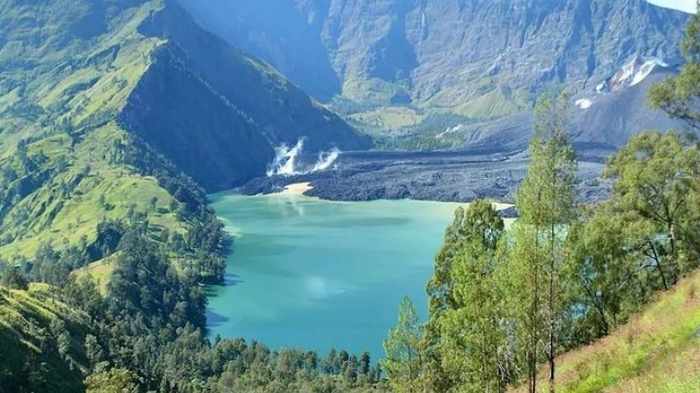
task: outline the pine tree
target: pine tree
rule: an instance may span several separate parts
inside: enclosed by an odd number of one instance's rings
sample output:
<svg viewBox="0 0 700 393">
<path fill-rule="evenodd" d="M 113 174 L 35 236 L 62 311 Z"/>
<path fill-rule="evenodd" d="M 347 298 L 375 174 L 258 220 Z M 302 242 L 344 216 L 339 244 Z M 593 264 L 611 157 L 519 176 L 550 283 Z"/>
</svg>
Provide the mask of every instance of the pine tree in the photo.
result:
<svg viewBox="0 0 700 393">
<path fill-rule="evenodd" d="M 420 373 L 421 363 L 419 348 L 419 343 L 421 339 L 421 327 L 415 307 L 409 297 L 403 297 L 399 309 L 399 316 L 397 325 L 391 329 L 387 338 L 384 342 L 385 358 L 382 363 L 390 384 L 396 393 L 410 393 L 418 391 L 418 378 Z"/>
<path fill-rule="evenodd" d="M 517 205 L 521 216 L 515 232 L 516 247 L 514 257 L 518 260 L 520 277 L 527 289 L 523 294 L 527 310 L 524 323 L 527 339 L 523 341 L 527 354 L 527 366 L 530 393 L 536 392 L 537 366 L 540 351 L 543 347 L 549 366 L 549 376 L 550 390 L 554 390 L 555 368 L 555 358 L 558 344 L 557 340 L 558 318 L 561 311 L 561 294 L 560 279 L 564 258 L 564 240 L 575 214 L 574 186 L 576 171 L 575 153 L 568 140 L 567 124 L 569 111 L 569 96 L 562 95 L 556 99 L 545 95 L 539 100 L 535 110 L 535 135 L 530 146 L 531 160 L 527 175 L 517 193 Z"/>
<path fill-rule="evenodd" d="M 435 260 L 434 273 L 426 288 L 429 299 L 429 319 L 426 325 L 421 345 L 421 350 L 424 362 L 423 367 L 423 381 L 426 390 L 440 393 L 448 391 L 457 383 L 458 376 L 444 370 L 442 356 L 440 352 L 441 331 L 440 322 L 446 312 L 457 309 L 457 303 L 454 292 L 454 281 L 453 272 L 457 257 L 461 254 L 464 247 L 479 234 L 478 225 L 492 225 L 496 223 L 474 222 L 475 216 L 470 217 L 462 207 L 456 209 L 453 221 L 448 227 L 445 232 L 443 244 Z"/>
<path fill-rule="evenodd" d="M 464 215 L 464 232 L 468 235 L 454 259 L 452 269 L 454 307 L 445 311 L 439 319 L 441 360 L 446 372 L 453 376 L 455 387 L 461 392 L 504 392 L 507 381 L 502 370 L 506 369 L 499 356 L 506 344 L 506 335 L 504 331 L 503 298 L 496 274 L 501 264 L 497 248 L 504 230 L 504 221 L 488 201 L 480 200 L 473 203 Z"/>
</svg>

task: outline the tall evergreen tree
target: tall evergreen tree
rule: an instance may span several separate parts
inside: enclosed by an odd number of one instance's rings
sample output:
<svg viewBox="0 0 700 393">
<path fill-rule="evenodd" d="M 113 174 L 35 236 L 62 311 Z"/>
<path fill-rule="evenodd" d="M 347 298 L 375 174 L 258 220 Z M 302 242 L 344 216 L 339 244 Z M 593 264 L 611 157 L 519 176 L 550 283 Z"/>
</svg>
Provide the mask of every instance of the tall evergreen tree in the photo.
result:
<svg viewBox="0 0 700 393">
<path fill-rule="evenodd" d="M 422 373 L 424 388 L 429 391 L 438 392 L 445 392 L 452 388 L 459 381 L 459 376 L 444 369 L 444 364 L 441 352 L 441 321 L 446 313 L 459 308 L 458 301 L 455 297 L 455 279 L 454 274 L 455 266 L 465 253 L 465 248 L 477 241 L 490 249 L 494 249 L 503 228 L 502 220 L 498 216 L 482 217 L 483 208 L 465 210 L 459 207 L 455 212 L 453 222 L 446 228 L 443 244 L 435 260 L 434 273 L 426 288 L 429 299 L 429 319 L 425 327 L 421 348 L 424 362 Z M 486 206 L 490 207 L 486 201 L 474 202 L 482 207 Z"/>
<path fill-rule="evenodd" d="M 504 230 L 504 221 L 488 201 L 480 200 L 473 203 L 464 214 L 465 232 L 469 234 L 454 260 L 452 268 L 454 308 L 446 310 L 440 319 L 440 354 L 445 371 L 454 376 L 455 388 L 462 392 L 503 392 L 508 381 L 504 372 L 508 367 L 501 362 L 501 355 L 506 345 L 506 336 L 503 330 L 503 298 L 496 274 L 499 267 L 498 245 Z"/>
<path fill-rule="evenodd" d="M 531 160 L 527 175 L 520 187 L 517 196 L 518 209 L 521 215 L 515 234 L 516 248 L 514 256 L 520 266 L 520 278 L 527 288 L 522 294 L 527 313 L 524 323 L 527 339 L 523 340 L 527 354 L 527 364 L 530 392 L 536 392 L 538 354 L 541 347 L 545 347 L 546 358 L 549 364 L 550 389 L 554 389 L 558 320 L 561 310 L 561 292 L 560 279 L 564 258 L 564 239 L 575 214 L 574 184 L 577 168 L 574 151 L 568 139 L 569 98 L 565 95 L 555 98 L 544 96 L 539 100 L 535 110 L 535 134 L 530 146 Z M 546 332 L 546 336 L 542 337 L 542 332 Z"/>
<path fill-rule="evenodd" d="M 389 382 L 393 390 L 398 393 L 411 393 L 419 391 L 419 384 L 418 380 L 421 366 L 419 343 L 421 339 L 422 329 L 414 304 L 408 297 L 404 297 L 400 304 L 398 322 L 396 326 L 390 330 L 388 337 L 384 342 L 385 358 L 382 362 L 383 367 L 386 372 Z"/>
</svg>

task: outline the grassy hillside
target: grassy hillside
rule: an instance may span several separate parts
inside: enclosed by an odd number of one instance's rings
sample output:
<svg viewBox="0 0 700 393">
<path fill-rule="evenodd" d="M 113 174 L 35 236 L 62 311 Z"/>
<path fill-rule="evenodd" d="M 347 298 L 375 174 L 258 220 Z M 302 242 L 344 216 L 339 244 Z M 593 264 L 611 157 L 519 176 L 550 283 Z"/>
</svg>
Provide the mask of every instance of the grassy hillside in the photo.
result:
<svg viewBox="0 0 700 393">
<path fill-rule="evenodd" d="M 155 2 L 140 4 L 136 1 L 120 3 L 85 1 L 73 2 L 59 1 L 28 5 L 22 2 L 4 1 L 0 5 L 4 39 L 0 59 L 3 81 L 0 85 L 0 100 L 11 104 L 0 108 L 0 167 L 2 171 L 0 182 L 0 260 L 33 256 L 40 243 L 51 243 L 55 246 L 95 241 L 97 223 L 105 219 L 123 219 L 130 210 L 146 213 L 154 223 L 177 230 L 184 230 L 184 226 L 168 208 L 174 199 L 158 180 L 135 165 L 128 155 L 143 148 L 115 118 L 151 63 L 149 54 L 166 41 L 140 35 L 136 29 L 150 14 L 162 6 Z M 45 37 L 46 44 L 36 37 Z"/>
<path fill-rule="evenodd" d="M 349 126 L 332 113 L 326 111 L 269 66 L 246 56 L 198 27 L 175 2 L 166 0 L 96 0 L 23 2 L 15 0 L 0 0 L 0 151 L 0 260 L 30 259 L 42 243 L 52 243 L 54 247 L 95 241 L 97 223 L 106 220 L 120 220 L 134 214 L 144 214 L 153 228 L 186 234 L 191 223 L 178 213 L 205 201 L 200 185 L 210 191 L 226 189 L 264 172 L 273 155 L 273 146 L 307 137 L 306 147 L 317 151 L 336 145 L 342 148 L 367 148 L 369 140 L 358 136 Z"/>
<path fill-rule="evenodd" d="M 44 162 L 37 164 L 39 179 L 25 187 L 26 180 L 37 177 L 36 171 L 8 183 L 7 192 L 14 195 L 0 224 L 3 237 L 0 249 L 0 258 L 8 260 L 16 256 L 33 256 L 41 243 L 53 243 L 56 247 L 64 243 L 73 244 L 83 241 L 90 243 L 95 240 L 97 223 L 105 219 L 124 219 L 130 210 L 145 213 L 154 224 L 180 231 L 185 230 L 185 224 L 180 222 L 171 206 L 179 206 L 173 197 L 161 186 L 156 178 L 139 173 L 139 169 L 126 165 L 115 165 L 110 160 L 114 144 L 129 137 L 113 122 L 91 132 L 71 150 L 69 138 L 62 136 L 43 139 L 28 146 L 28 158 L 38 161 L 36 157 L 43 154 L 47 157 Z"/>
<path fill-rule="evenodd" d="M 3 358 L 0 370 L 0 378 L 3 382 L 0 386 L 0 393 L 13 392 L 13 387 L 30 385 L 41 391 L 64 392 L 73 392 L 82 390 L 82 374 L 85 370 L 87 362 L 83 347 L 85 336 L 89 334 L 87 316 L 77 311 L 54 298 L 53 289 L 44 284 L 32 284 L 28 290 L 10 290 L 0 287 L 0 352 Z M 60 378 L 41 378 L 46 375 L 60 376 Z M 42 370 L 34 369 L 38 364 Z"/>
<path fill-rule="evenodd" d="M 121 374 L 106 372 L 120 366 L 131 371 L 145 391 L 198 391 L 205 378 L 222 375 L 224 362 L 200 368 L 178 360 L 178 352 L 191 342 L 184 353 L 203 359 L 209 357 L 210 346 L 203 333 L 205 326 L 203 283 L 222 280 L 227 243 L 222 226 L 207 205 L 206 193 L 230 187 L 264 173 L 278 143 L 295 143 L 304 136 L 309 150 L 368 148 L 370 139 L 360 136 L 337 116 L 320 106 L 269 66 L 246 56 L 198 27 L 173 0 L 42 0 L 36 1 L 0 0 L 0 277 L 14 274 L 56 286 L 32 284 L 27 291 L 0 288 L 0 392 L 84 392 L 84 377 L 108 389 Z M 99 293 L 75 285 L 71 278 L 93 278 Z M 179 373 L 180 368 L 201 378 Z"/>
<path fill-rule="evenodd" d="M 583 393 L 605 392 L 626 393 L 697 393 L 700 383 L 700 271 L 681 281 L 673 290 L 663 293 L 641 313 L 609 336 L 581 349 L 561 355 L 558 359 L 558 375 L 557 392 Z M 547 381 L 543 377 L 539 383 L 541 392 L 548 391 Z M 526 392 L 528 387 L 524 386 L 513 392 Z M 547 374 L 542 370 L 541 375 Z"/>
</svg>

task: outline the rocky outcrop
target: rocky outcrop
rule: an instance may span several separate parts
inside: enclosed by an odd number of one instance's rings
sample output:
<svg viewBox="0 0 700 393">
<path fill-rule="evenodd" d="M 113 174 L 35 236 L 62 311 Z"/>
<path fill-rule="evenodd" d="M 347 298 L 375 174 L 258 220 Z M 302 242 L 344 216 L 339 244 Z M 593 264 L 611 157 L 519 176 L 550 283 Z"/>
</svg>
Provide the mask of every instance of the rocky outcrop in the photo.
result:
<svg viewBox="0 0 700 393">
<path fill-rule="evenodd" d="M 278 192 L 293 183 L 310 182 L 313 188 L 305 194 L 330 200 L 361 201 L 384 199 L 409 199 L 469 202 L 479 198 L 489 198 L 501 201 L 514 202 L 516 189 L 526 174 L 529 161 L 527 155 L 515 153 L 508 154 L 486 150 L 476 151 L 429 152 L 361 152 L 342 154 L 330 170 L 291 176 L 278 176 L 255 178 L 238 189 L 242 193 L 251 195 Z M 576 144 L 576 148 L 579 161 L 577 186 L 577 194 L 581 200 L 589 202 L 605 199 L 610 189 L 610 182 L 600 178 L 606 158 L 612 151 L 601 146 Z"/>
</svg>

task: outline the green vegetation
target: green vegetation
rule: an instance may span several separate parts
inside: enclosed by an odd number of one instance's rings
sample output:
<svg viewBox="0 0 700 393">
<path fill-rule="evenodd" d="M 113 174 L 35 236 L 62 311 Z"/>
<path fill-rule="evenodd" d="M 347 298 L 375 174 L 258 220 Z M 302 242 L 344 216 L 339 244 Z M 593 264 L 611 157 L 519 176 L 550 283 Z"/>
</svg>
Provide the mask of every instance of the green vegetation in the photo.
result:
<svg viewBox="0 0 700 393">
<path fill-rule="evenodd" d="M 130 135 L 117 120 L 117 115 L 126 105 L 128 97 L 150 65 L 149 54 L 164 41 L 139 35 L 137 28 L 149 15 L 161 6 L 155 1 L 136 7 L 116 7 L 80 2 L 52 1 L 38 14 L 32 6 L 5 1 L 2 15 L 3 35 L 10 42 L 4 45 L 0 63 L 4 71 L 0 95 L 8 94 L 14 97 L 15 106 L 4 107 L 0 112 L 1 145 L 0 168 L 0 259 L 19 260 L 32 257 L 43 242 L 62 247 L 95 241 L 97 225 L 103 220 L 124 219 L 130 211 L 146 214 L 153 223 L 173 231 L 185 232 L 188 226 L 168 207 L 177 204 L 164 180 L 181 175 L 171 168 L 164 168 L 163 175 L 149 174 L 149 168 L 163 165 L 148 148 Z M 45 36 L 47 45 L 38 45 L 35 36 Z M 101 18 L 111 21 L 108 25 L 100 23 Z M 160 201 L 155 205 L 149 203 L 154 197 Z M 147 163 L 140 158 L 150 155 Z"/>
<path fill-rule="evenodd" d="M 694 273 L 681 280 L 674 289 L 655 296 L 650 305 L 645 307 L 643 312 L 631 316 L 629 322 L 616 329 L 611 335 L 583 348 L 563 354 L 557 359 L 559 369 L 556 391 L 577 393 L 592 392 L 678 393 L 695 392 L 700 383 L 700 370 L 697 366 L 700 359 L 700 338 L 697 333 L 700 328 L 700 306 L 697 290 L 700 285 L 700 274 Z M 520 387 L 516 392 L 526 390 Z"/>
<path fill-rule="evenodd" d="M 407 107 L 395 106 L 397 107 L 390 107 L 352 114 L 349 118 L 360 125 L 364 125 L 367 131 L 376 130 L 398 130 L 402 128 L 416 126 L 424 120 L 425 116 L 420 111 Z"/>
<path fill-rule="evenodd" d="M 530 148 L 531 162 L 525 179 L 518 190 L 517 205 L 522 214 L 516 225 L 513 237 L 514 245 L 511 251 L 512 271 L 510 277 L 515 302 L 519 307 L 512 306 L 517 320 L 521 321 L 520 344 L 526 354 L 528 376 L 532 392 L 536 390 L 535 382 L 540 352 L 544 352 L 549 364 L 550 383 L 553 383 L 555 372 L 555 358 L 559 344 L 559 325 L 564 316 L 565 306 L 562 301 L 562 272 L 565 261 L 565 243 L 569 228 L 575 216 L 574 184 L 576 173 L 575 153 L 568 141 L 567 120 L 569 97 L 563 96 L 556 100 L 543 98 L 536 109 L 535 135 Z"/>
<path fill-rule="evenodd" d="M 238 340 L 209 341 L 206 337 L 204 284 L 223 280 L 224 255 L 231 243 L 208 205 L 204 185 L 211 190 L 226 187 L 264 170 L 274 144 L 296 140 L 300 134 L 314 136 L 315 148 L 324 148 L 331 139 L 351 147 L 368 145 L 335 115 L 317 105 L 267 65 L 246 57 L 200 29 L 174 1 L 127 1 L 59 0 L 34 3 L 0 0 L 0 166 L 0 361 L 0 392 L 100 392 L 287 391 L 292 390 L 345 391 L 369 389 L 379 382 L 379 370 L 370 366 L 369 355 L 353 356 L 341 350 L 322 360 L 316 353 L 296 351 L 273 352 L 262 345 Z"/>
<path fill-rule="evenodd" d="M 418 377 L 422 362 L 419 349 L 419 341 L 421 336 L 419 319 L 415 307 L 410 299 L 406 297 L 402 301 L 399 308 L 399 316 L 397 326 L 390 330 L 388 337 L 384 343 L 386 357 L 382 362 L 383 367 L 390 380 L 393 391 L 398 392 L 411 392 L 416 391 L 411 388 L 410 382 Z"/>
<path fill-rule="evenodd" d="M 63 302 L 48 285 L 34 283 L 23 289 L 9 289 L 0 286 L 0 352 L 3 356 L 0 369 L 0 392 L 73 392 L 82 390 L 83 374 L 86 370 L 88 362 L 82 343 L 91 332 L 88 315 L 75 309 Z"/>
<path fill-rule="evenodd" d="M 483 94 L 455 108 L 456 113 L 467 117 L 481 119 L 488 119 L 501 117 L 524 111 L 531 107 L 530 100 L 530 96 L 526 90 L 518 90 L 514 92 L 507 88 L 501 87 L 494 88 L 493 80 L 487 79 L 482 82 L 481 92 Z M 489 92 L 488 89 L 494 89 Z"/>
<path fill-rule="evenodd" d="M 696 367 L 684 372 L 685 365 L 697 362 L 699 324 L 696 291 L 700 253 L 700 144 L 676 132 L 646 132 L 634 137 L 610 159 L 604 174 L 615 181 L 608 201 L 589 206 L 578 205 L 574 194 L 576 165 L 574 152 L 567 139 L 569 100 L 567 96 L 541 99 L 535 111 L 536 134 L 530 145 L 531 164 L 517 195 L 517 208 L 521 217 L 507 233 L 502 220 L 486 201 L 477 201 L 466 211 L 458 210 L 435 262 L 435 274 L 426 288 L 430 299 L 430 317 L 422 329 L 414 357 L 422 360 L 418 372 L 407 357 L 392 363 L 393 370 L 411 369 L 411 373 L 386 373 L 390 384 L 397 391 L 466 392 L 504 392 L 510 390 L 536 392 L 629 392 L 683 392 L 696 390 L 700 374 Z M 687 33 L 696 36 L 697 15 Z M 694 119 L 677 115 L 693 127 Z M 684 97 L 687 106 L 696 98 Z M 395 329 L 388 340 L 395 340 Z"/>
<path fill-rule="evenodd" d="M 100 250 L 110 250 L 109 257 L 72 275 L 74 262 L 91 253 L 92 247 L 80 250 L 77 246 L 61 252 L 43 245 L 31 263 L 5 272 L 2 285 L 25 286 L 27 281 L 44 282 L 49 284 L 30 284 L 29 290 L 1 290 L 8 294 L 0 301 L 2 326 L 9 322 L 7 332 L 0 336 L 0 345 L 17 355 L 19 359 L 3 359 L 0 386 L 11 386 L 21 392 L 42 391 L 70 392 L 81 391 L 109 391 L 120 386 L 128 391 L 197 392 L 259 391 L 272 392 L 301 391 L 377 391 L 382 389 L 379 368 L 372 367 L 369 355 L 354 356 L 344 351 L 332 351 L 325 359 L 313 352 L 293 350 L 273 351 L 256 342 L 217 339 L 212 342 L 205 337 L 205 297 L 201 286 L 202 272 L 194 268 L 197 260 L 177 263 L 168 256 L 173 253 L 170 245 L 152 237 L 152 229 L 145 216 L 139 215 L 129 223 L 109 222 L 102 224 L 99 231 Z M 102 263 L 110 264 L 109 281 L 100 288 L 90 274 Z M 41 336 L 42 327 L 51 325 L 56 345 L 36 343 L 30 334 Z M 50 367 L 34 369 L 39 359 L 48 359 Z M 179 252 L 176 258 L 182 258 L 188 253 Z M 24 271 L 29 280 L 19 279 Z M 59 317 L 66 322 L 52 322 Z"/>
<path fill-rule="evenodd" d="M 503 392 L 510 387 L 532 393 L 546 391 L 596 392 L 606 390 L 689 392 L 700 382 L 698 369 L 686 370 L 685 365 L 698 363 L 697 267 L 700 262 L 700 146 L 679 134 L 646 133 L 632 139 L 609 163 L 606 175 L 616 180 L 610 200 L 594 206 L 578 206 L 574 197 L 576 163 L 567 136 L 567 98 L 544 98 L 536 110 L 537 134 L 531 145 L 532 165 L 517 197 L 521 218 L 508 233 L 500 216 L 484 200 L 456 213 L 427 288 L 430 299 L 430 319 L 422 327 L 409 299 L 402 301 L 397 327 L 388 334 L 383 374 L 366 353 L 359 356 L 333 350 L 325 358 L 303 350 L 274 351 L 257 342 L 206 337 L 204 284 L 222 280 L 228 241 L 200 186 L 223 187 L 259 171 L 273 144 L 300 136 L 281 131 L 303 123 L 299 132 L 341 129 L 337 136 L 351 146 L 367 146 L 346 125 L 314 103 L 266 65 L 247 58 L 197 28 L 174 3 L 159 0 L 126 2 L 75 0 L 42 1 L 40 5 L 0 0 L 0 36 L 6 37 L 0 52 L 0 331 L 0 392 L 377 392 Z M 694 18 L 683 46 L 688 62 L 680 77 L 666 81 L 651 93 L 653 104 L 696 127 L 698 40 L 700 16 Z M 522 98 L 516 93 L 497 91 L 461 108 L 469 116 L 497 116 L 515 109 Z M 407 132 L 429 122 L 450 127 L 454 118 L 441 114 L 412 119 L 417 114 L 402 111 L 385 119 Z M 424 138 L 387 140 L 386 146 L 449 146 L 458 140 L 447 131 Z M 399 96 L 404 86 L 374 85 L 371 94 Z M 179 150 L 192 140 L 191 155 Z M 228 168 L 236 174 L 221 176 Z"/>
<path fill-rule="evenodd" d="M 463 218 L 458 218 L 460 231 L 458 244 L 451 244 L 456 252 L 451 256 L 450 265 L 451 297 L 449 306 L 444 306 L 433 314 L 442 317 L 431 319 L 432 324 L 437 331 L 430 332 L 429 338 L 436 347 L 443 371 L 453 383 L 463 386 L 490 391 L 497 389 L 501 382 L 499 366 L 500 361 L 498 352 L 493 349 L 503 347 L 505 337 L 500 331 L 491 329 L 494 322 L 500 320 L 504 314 L 503 294 L 498 286 L 492 280 L 502 258 L 497 249 L 504 233 L 504 223 L 497 211 L 486 201 L 477 201 L 464 213 Z M 437 263 L 445 263 L 445 258 Z M 462 356 L 465 352 L 469 356 Z"/>
<path fill-rule="evenodd" d="M 694 127 L 700 127 L 700 113 L 697 109 L 697 100 L 700 95 L 700 18 L 696 15 L 691 18 L 684 38 L 681 44 L 681 49 L 686 61 L 679 75 L 668 79 L 654 86 L 650 93 L 650 99 L 651 105 L 666 112 L 673 117 L 684 120 Z"/>
<path fill-rule="evenodd" d="M 661 291 L 669 291 L 698 267 L 700 243 L 698 236 L 700 189 L 700 147 L 675 134 L 644 133 L 636 137 L 609 161 L 607 175 L 616 178 L 610 200 L 593 206 L 576 206 L 574 195 L 575 162 L 559 114 L 564 113 L 554 101 L 544 101 L 538 114 L 539 131 L 531 146 L 532 163 L 518 194 L 517 205 L 521 217 L 507 233 L 502 220 L 486 201 L 477 201 L 466 211 L 458 210 L 436 261 L 434 276 L 427 287 L 430 298 L 430 319 L 416 334 L 415 322 L 409 323 L 403 308 L 398 327 L 390 334 L 389 342 L 397 341 L 397 332 L 413 331 L 413 356 L 393 357 L 386 374 L 394 391 L 475 392 L 504 392 L 511 386 L 531 393 L 549 391 L 599 392 L 610 386 L 623 386 L 624 379 L 647 377 L 640 373 L 663 360 L 678 365 L 673 355 L 683 358 L 695 356 L 699 325 L 694 289 L 676 289 L 676 294 L 663 295 L 649 313 L 659 320 L 659 333 L 630 337 L 625 347 L 615 346 L 572 366 L 565 353 L 603 338 L 602 342 L 619 340 L 605 336 L 635 329 L 650 330 L 653 322 L 633 317 Z M 678 389 L 697 378 L 697 373 L 679 378 Z M 669 317 L 682 309 L 684 317 L 679 321 Z M 419 371 L 411 360 L 421 359 Z M 663 388 L 659 374 L 654 386 Z"/>
</svg>

